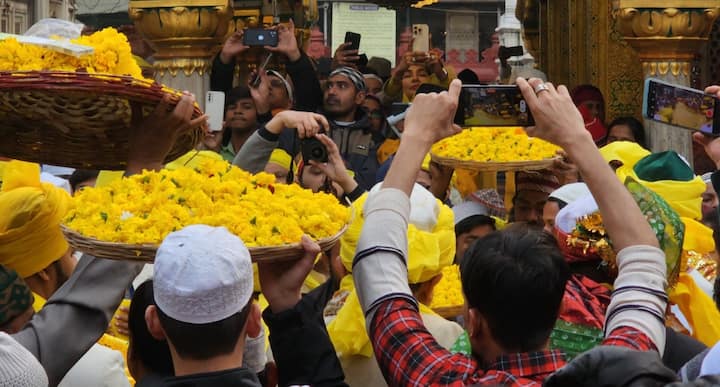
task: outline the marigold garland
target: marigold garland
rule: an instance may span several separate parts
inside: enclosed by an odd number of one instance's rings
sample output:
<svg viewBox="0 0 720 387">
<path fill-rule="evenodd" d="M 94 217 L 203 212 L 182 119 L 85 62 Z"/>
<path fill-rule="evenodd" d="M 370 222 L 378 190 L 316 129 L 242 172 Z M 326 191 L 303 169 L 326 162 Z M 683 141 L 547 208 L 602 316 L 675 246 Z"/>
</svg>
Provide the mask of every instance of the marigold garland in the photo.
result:
<svg viewBox="0 0 720 387">
<path fill-rule="evenodd" d="M 76 195 L 66 220 L 67 226 L 85 236 L 105 241 L 130 244 L 159 244 L 167 234 L 192 224 L 201 224 L 226 227 L 241 238 L 248 247 L 273 246 L 298 243 L 304 233 L 317 240 L 333 236 L 349 221 L 350 211 L 331 194 L 313 193 L 296 185 L 275 184 L 275 176 L 267 173 L 251 174 L 220 160 L 206 160 L 196 169 L 182 168 L 172 171 L 147 172 L 116 181 L 104 187 L 85 189 Z"/>
<path fill-rule="evenodd" d="M 498 162 L 531 161 L 552 158 L 560 148 L 538 138 L 530 138 L 522 128 L 492 127 L 475 127 L 463 131 L 434 145 L 431 152 L 438 156 L 476 162 Z"/>
<path fill-rule="evenodd" d="M 5 39 L 0 41 L 0 70 L 27 71 L 41 71 L 46 70 L 75 72 L 80 69 L 92 74 L 99 73 L 121 75 L 129 75 L 135 78 L 143 79 L 141 70 L 131 53 L 131 48 L 125 35 L 112 28 L 106 28 L 100 31 L 71 40 L 71 42 L 95 48 L 93 54 L 77 57 L 34 45 L 20 43 L 14 38 Z"/>
</svg>

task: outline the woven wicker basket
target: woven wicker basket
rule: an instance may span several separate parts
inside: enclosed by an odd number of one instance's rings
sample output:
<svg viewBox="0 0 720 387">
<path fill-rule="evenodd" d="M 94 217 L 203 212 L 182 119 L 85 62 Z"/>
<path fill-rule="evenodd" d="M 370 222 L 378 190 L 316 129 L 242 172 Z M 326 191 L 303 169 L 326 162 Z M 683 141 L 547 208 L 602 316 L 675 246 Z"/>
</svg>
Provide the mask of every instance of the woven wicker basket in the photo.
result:
<svg viewBox="0 0 720 387">
<path fill-rule="evenodd" d="M 461 315 L 463 312 L 463 305 L 458 305 L 460 306 L 456 306 L 438 307 L 432 308 L 434 312 L 442 317 L 447 319 L 454 318 Z"/>
<path fill-rule="evenodd" d="M 131 102 L 142 107 L 144 115 L 150 114 L 167 92 L 159 83 L 123 76 L 69 72 L 17 72 L 0 72 L 0 156 L 35 162 L 79 168 L 121 170 L 125 168 L 128 151 L 128 136 L 131 119 Z M 166 161 L 174 160 L 194 147 L 202 138 L 202 129 L 198 127 L 181 136 L 170 151 Z M 179 100 L 178 95 L 172 95 L 171 101 L 174 106 Z M 203 114 L 197 106 L 193 114 L 194 118 Z"/>
<path fill-rule="evenodd" d="M 75 249 L 99 258 L 119 260 L 141 261 L 150 263 L 154 260 L 158 245 L 150 244 L 142 244 L 136 245 L 108 242 L 86 237 L 63 225 L 62 230 L 69 244 Z M 259 247 L 248 247 L 253 262 L 279 261 L 297 259 L 304 251 L 299 243 L 290 245 Z M 336 244 L 347 228 L 346 224 L 338 233 L 330 237 L 317 241 L 323 251 L 330 249 Z"/>
<path fill-rule="evenodd" d="M 528 161 L 504 162 L 481 162 L 443 157 L 435 154 L 431 154 L 431 160 L 439 164 L 457 169 L 463 169 L 483 172 L 506 171 L 539 170 L 551 167 L 556 158 Z"/>
</svg>

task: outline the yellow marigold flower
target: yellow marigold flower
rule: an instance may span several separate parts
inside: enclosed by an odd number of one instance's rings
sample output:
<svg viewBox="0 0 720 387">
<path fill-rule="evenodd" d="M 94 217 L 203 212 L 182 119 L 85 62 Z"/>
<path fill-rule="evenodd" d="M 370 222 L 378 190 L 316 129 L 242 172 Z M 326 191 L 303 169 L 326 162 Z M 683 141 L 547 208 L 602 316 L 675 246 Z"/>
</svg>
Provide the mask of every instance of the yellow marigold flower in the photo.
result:
<svg viewBox="0 0 720 387">
<path fill-rule="evenodd" d="M 522 128 L 511 128 L 480 127 L 467 129 L 456 135 L 439 142 L 433 146 L 432 153 L 442 157 L 481 162 L 507 162 L 540 160 L 553 157 L 559 148 L 538 138 L 532 138 L 527 135 Z"/>
<path fill-rule="evenodd" d="M 460 306 L 464 304 L 464 297 L 462 291 L 462 287 L 460 279 L 459 265 L 451 265 L 443 268 L 442 271 L 442 278 L 434 288 L 432 301 L 430 306 L 431 308 L 452 307 Z"/>
<path fill-rule="evenodd" d="M 113 28 L 106 28 L 98 32 L 71 40 L 74 43 L 94 47 L 93 54 L 77 57 L 30 44 L 21 44 L 16 39 L 10 38 L 0 41 L 0 70 L 40 71 L 38 70 L 73 71 L 83 69 L 89 73 L 101 73 L 119 75 L 128 75 L 138 79 L 144 79 L 140 68 L 133 57 L 127 37 Z"/>
<path fill-rule="evenodd" d="M 318 240 L 335 235 L 350 219 L 349 209 L 340 204 L 333 195 L 322 193 L 313 193 L 296 185 L 276 184 L 274 175 L 263 173 L 252 175 L 221 160 L 205 160 L 197 169 L 181 168 L 172 171 L 148 172 L 115 181 L 104 187 L 83 190 L 75 196 L 66 221 L 67 226 L 83 235 L 105 241 L 133 244 L 159 244 L 167 234 L 192 224 L 203 224 L 226 227 L 241 238 L 248 246 L 269 246 L 298 243 L 304 233 Z"/>
</svg>

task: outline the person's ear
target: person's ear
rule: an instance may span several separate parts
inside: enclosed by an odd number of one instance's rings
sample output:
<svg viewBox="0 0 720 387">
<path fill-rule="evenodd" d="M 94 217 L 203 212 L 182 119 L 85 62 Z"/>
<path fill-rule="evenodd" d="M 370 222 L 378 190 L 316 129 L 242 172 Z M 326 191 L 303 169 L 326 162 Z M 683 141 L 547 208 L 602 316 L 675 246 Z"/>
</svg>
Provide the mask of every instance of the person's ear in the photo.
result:
<svg viewBox="0 0 720 387">
<path fill-rule="evenodd" d="M 357 93 L 355 97 L 355 104 L 357 105 L 361 105 L 364 103 L 366 96 L 366 92 L 362 91 L 361 91 Z"/>
<path fill-rule="evenodd" d="M 145 313 L 145 319 L 148 330 L 153 337 L 157 340 L 166 340 L 166 335 L 160 323 L 157 307 L 155 305 L 151 305 L 146 308 Z"/>
<path fill-rule="evenodd" d="M 261 320 L 261 312 L 259 307 L 257 303 L 253 302 L 248 306 L 251 308 L 249 312 L 247 321 L 246 322 L 246 335 L 249 337 L 255 338 L 259 336 L 261 332 L 262 327 Z"/>
<path fill-rule="evenodd" d="M 36 273 L 35 275 L 37 275 L 39 279 L 40 279 L 43 281 L 49 281 L 50 279 L 48 268 L 45 268 Z"/>
</svg>

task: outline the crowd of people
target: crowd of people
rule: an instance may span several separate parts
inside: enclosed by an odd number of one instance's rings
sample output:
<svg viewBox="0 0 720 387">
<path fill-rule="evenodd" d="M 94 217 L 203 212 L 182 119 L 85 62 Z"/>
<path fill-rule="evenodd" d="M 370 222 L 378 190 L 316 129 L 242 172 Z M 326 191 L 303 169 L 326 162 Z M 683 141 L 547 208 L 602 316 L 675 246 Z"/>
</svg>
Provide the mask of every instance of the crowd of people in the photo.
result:
<svg viewBox="0 0 720 387">
<path fill-rule="evenodd" d="M 59 178 L 30 163 L 6 159 L 0 167 L 0 386 L 243 386 L 461 386 L 720 386 L 720 281 L 716 281 L 720 172 L 697 176 L 684 158 L 673 151 L 653 153 L 646 149 L 642 123 L 631 117 L 619 117 L 606 126 L 603 96 L 597 88 L 584 84 L 571 91 L 538 78 L 515 80 L 536 122 L 526 133 L 562 148 L 551 170 L 485 175 L 439 165 L 428 157 L 432 145 L 463 130 L 453 122 L 462 84 L 458 76 L 473 82 L 471 70 L 457 71 L 443 63 L 441 50 L 406 53 L 392 73 L 388 61 L 376 57 L 360 67 L 358 51 L 338 46 L 329 75 L 319 74 L 313 61 L 299 48 L 292 22 L 278 27 L 279 45 L 265 49 L 285 61 L 284 72 L 263 70 L 250 76 L 258 81 L 234 87 L 237 61 L 247 50 L 240 31 L 229 37 L 214 60 L 210 88 L 226 93 L 223 131 L 210 132 L 190 155 L 166 166 L 164 161 L 176 138 L 207 118 L 192 118 L 194 96 L 186 92 L 174 107 L 165 98 L 150 115 L 132 119 L 126 177 L 147 170 L 185 167 L 205 158 L 223 159 L 251 173 L 268 172 L 279 182 L 330 193 L 353 208 L 354 218 L 336 246 L 326 251 L 305 235 L 301 242 L 303 252 L 292 261 L 253 263 L 244 241 L 221 226 L 191 225 L 165 236 L 152 264 L 97 258 L 71 248 L 61 229 L 73 193 L 115 178 L 104 171 L 75 170 Z M 442 317 L 429 306 L 446 267 L 458 264 L 464 304 L 456 315 Z M 697 133 L 693 136 L 720 170 L 720 139 Z M 127 343 L 126 354 L 108 348 L 107 343 L 119 338 Z M 393 103 L 411 103 L 403 111 L 393 111 Z M 720 85 L 705 90 L 720 98 Z"/>
</svg>

